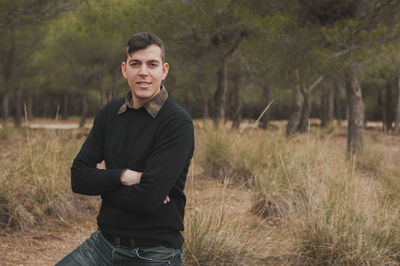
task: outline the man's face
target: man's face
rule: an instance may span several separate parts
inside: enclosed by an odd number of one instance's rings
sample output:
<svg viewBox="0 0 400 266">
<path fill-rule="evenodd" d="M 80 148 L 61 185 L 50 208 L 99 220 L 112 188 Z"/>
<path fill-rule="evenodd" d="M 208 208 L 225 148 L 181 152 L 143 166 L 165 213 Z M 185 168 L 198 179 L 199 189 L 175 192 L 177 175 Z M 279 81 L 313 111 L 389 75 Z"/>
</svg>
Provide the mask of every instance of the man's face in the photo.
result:
<svg viewBox="0 0 400 266">
<path fill-rule="evenodd" d="M 136 51 L 128 55 L 126 62 L 122 62 L 121 67 L 123 76 L 126 78 L 131 89 L 133 99 L 134 107 L 138 108 L 144 105 L 148 101 L 154 98 L 159 93 L 162 80 L 164 80 L 168 74 L 169 66 L 167 63 L 162 63 L 160 46 L 155 45 L 151 45 L 144 49 Z"/>
</svg>

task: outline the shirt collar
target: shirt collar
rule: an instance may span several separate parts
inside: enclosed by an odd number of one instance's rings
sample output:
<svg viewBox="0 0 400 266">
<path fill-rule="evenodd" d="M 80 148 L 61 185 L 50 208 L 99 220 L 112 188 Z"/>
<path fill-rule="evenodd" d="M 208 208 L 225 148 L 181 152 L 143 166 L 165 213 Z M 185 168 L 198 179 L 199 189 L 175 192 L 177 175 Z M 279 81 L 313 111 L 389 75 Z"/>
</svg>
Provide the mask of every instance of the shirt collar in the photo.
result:
<svg viewBox="0 0 400 266">
<path fill-rule="evenodd" d="M 160 92 L 151 100 L 145 103 L 143 107 L 144 107 L 149 114 L 154 118 L 155 118 L 161 108 L 167 99 L 168 97 L 167 89 L 166 91 L 164 84 L 163 86 L 162 84 Z M 127 108 L 134 108 L 133 106 L 133 102 L 131 90 L 130 89 L 125 98 L 125 101 L 120 108 L 117 113 L 119 115 L 125 112 L 126 112 Z"/>
</svg>

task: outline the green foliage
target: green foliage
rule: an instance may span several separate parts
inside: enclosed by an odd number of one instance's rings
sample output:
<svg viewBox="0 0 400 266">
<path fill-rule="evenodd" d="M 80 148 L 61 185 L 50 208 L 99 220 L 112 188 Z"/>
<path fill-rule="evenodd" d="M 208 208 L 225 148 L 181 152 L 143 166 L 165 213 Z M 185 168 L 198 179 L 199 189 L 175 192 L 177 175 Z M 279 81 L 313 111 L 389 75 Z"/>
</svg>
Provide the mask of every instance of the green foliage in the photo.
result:
<svg viewBox="0 0 400 266">
<path fill-rule="evenodd" d="M 111 5 L 110 1 L 105 1 L 99 2 L 93 1 L 89 1 L 87 5 L 83 5 L 74 13 L 67 17 L 62 18 L 51 26 L 47 39 L 45 41 L 45 49 L 40 56 L 40 62 L 47 63 L 48 68 L 53 68 L 57 79 L 61 73 L 67 74 L 65 82 L 82 84 L 89 83 L 84 80 L 93 80 L 98 74 L 107 75 L 109 70 L 118 67 L 124 51 L 123 39 L 118 30 L 118 26 L 120 21 L 120 11 L 117 10 L 118 5 Z M 97 84 L 98 87 L 103 84 Z"/>
<path fill-rule="evenodd" d="M 4 81 L 3 92 L 6 95 L 12 95 L 21 90 L 25 92 L 36 89 L 35 84 L 31 82 L 36 76 L 40 75 L 39 70 L 35 67 L 33 58 L 36 51 L 38 51 L 45 34 L 45 25 L 61 13 L 73 8 L 77 1 L 47 0 L 35 0 L 29 1 L 25 0 L 17 1 L 2 0 L 0 4 L 0 42 L 2 45 L 0 47 L 0 73 Z"/>
<path fill-rule="evenodd" d="M 206 107 L 212 107 L 217 86 L 216 72 L 221 61 L 237 46 L 236 52 L 228 60 L 228 95 L 240 76 L 240 98 L 247 116 L 253 116 L 266 101 L 261 93 L 267 85 L 270 89 L 270 95 L 281 117 L 288 117 L 290 113 L 291 90 L 297 84 L 293 69 L 299 69 L 301 83 L 305 86 L 311 85 L 318 76 L 325 75 L 324 85 L 331 75 L 341 82 L 344 67 L 351 62 L 358 63 L 357 75 L 362 85 L 388 80 L 397 74 L 399 55 L 398 42 L 400 5 L 394 1 L 350 1 L 344 0 L 252 1 L 198 1 L 117 0 L 61 1 L 36 0 L 32 1 L 3 1 L 0 10 L 0 47 L 2 62 L 1 66 L 0 91 L 2 95 L 23 89 L 23 102 L 32 94 L 58 100 L 65 95 L 77 95 L 86 93 L 96 102 L 123 95 L 128 87 L 120 74 L 120 63 L 126 41 L 132 33 L 151 30 L 163 39 L 167 48 L 167 61 L 171 66 L 169 76 L 166 81 L 167 88 L 171 95 L 197 116 L 204 113 Z M 367 103 L 368 117 L 379 117 L 379 110 L 373 101 L 374 93 L 369 90 L 364 95 Z M 7 86 L 7 74 L 10 70 L 18 75 L 11 74 L 11 85 Z M 383 76 L 370 75 L 382 69 L 388 69 Z M 226 109 L 232 109 L 232 103 L 229 99 Z M 337 99 L 344 106 L 345 97 Z M 74 108 L 75 116 L 80 108 Z M 322 103 L 314 104 L 317 109 Z M 312 115 L 319 116 L 315 110 Z"/>
</svg>

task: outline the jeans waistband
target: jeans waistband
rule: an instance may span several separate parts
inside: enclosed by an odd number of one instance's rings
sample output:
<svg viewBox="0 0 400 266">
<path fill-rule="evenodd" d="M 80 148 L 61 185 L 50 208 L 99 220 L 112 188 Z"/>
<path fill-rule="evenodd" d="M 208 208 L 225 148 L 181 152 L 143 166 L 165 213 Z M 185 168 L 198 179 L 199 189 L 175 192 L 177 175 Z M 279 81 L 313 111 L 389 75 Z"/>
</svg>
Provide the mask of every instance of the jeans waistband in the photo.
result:
<svg viewBox="0 0 400 266">
<path fill-rule="evenodd" d="M 141 239 L 129 238 L 117 236 L 112 235 L 107 233 L 101 232 L 105 239 L 119 246 L 129 247 L 130 248 L 149 247 L 162 246 L 163 241 L 159 240 L 149 239 Z"/>
</svg>

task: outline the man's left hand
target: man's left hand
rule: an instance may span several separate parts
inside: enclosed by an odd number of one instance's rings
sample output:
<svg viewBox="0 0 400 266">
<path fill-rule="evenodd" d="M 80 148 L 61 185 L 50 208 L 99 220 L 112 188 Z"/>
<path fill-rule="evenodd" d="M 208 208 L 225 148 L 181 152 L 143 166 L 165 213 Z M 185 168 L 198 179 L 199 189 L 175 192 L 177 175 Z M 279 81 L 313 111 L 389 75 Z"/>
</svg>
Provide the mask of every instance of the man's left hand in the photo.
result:
<svg viewBox="0 0 400 266">
<path fill-rule="evenodd" d="M 107 169 L 106 166 L 105 160 L 104 160 L 99 163 L 97 163 L 96 168 L 99 169 L 105 170 Z M 170 196 L 167 196 L 163 203 L 163 204 L 167 204 L 171 201 L 169 197 Z"/>
</svg>

